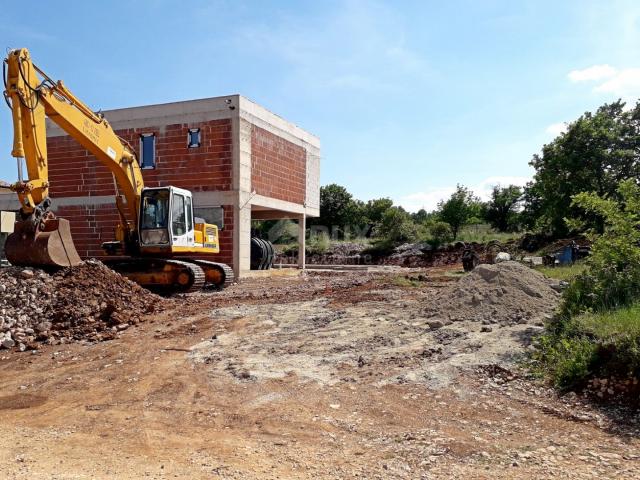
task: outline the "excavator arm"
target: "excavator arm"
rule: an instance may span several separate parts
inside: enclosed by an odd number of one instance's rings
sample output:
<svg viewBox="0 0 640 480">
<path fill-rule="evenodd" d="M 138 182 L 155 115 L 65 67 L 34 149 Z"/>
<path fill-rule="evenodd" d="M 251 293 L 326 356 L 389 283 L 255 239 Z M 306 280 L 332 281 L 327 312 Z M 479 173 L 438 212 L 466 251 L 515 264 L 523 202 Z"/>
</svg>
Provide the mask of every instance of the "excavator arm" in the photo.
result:
<svg viewBox="0 0 640 480">
<path fill-rule="evenodd" d="M 63 261 L 64 265 L 75 263 L 77 255 L 71 239 L 60 238 L 61 231 L 55 232 L 59 222 L 49 210 L 50 206 L 45 117 L 48 117 L 99 160 L 113 175 L 116 188 L 116 202 L 121 220 L 119 224 L 123 243 L 131 242 L 133 236 L 137 235 L 138 213 L 141 193 L 144 185 L 140 168 L 134 150 L 117 135 L 107 121 L 74 96 L 61 81 L 54 82 L 33 63 L 27 49 L 11 50 L 4 62 L 5 98 L 12 111 L 14 134 L 12 155 L 18 159 L 18 181 L 10 187 L 19 197 L 22 223 L 17 230 L 21 232 L 21 244 L 17 257 L 37 257 L 24 262 L 17 258 L 11 263 L 22 264 L 58 264 L 57 260 L 47 262 L 48 252 L 35 253 L 27 251 L 34 248 L 42 250 L 43 246 L 28 245 L 32 235 L 35 245 L 39 234 L 53 231 L 52 235 L 47 235 L 47 242 L 57 243 L 57 240 L 48 238 L 58 236 L 64 251 L 72 249 L 75 254 L 73 260 Z M 27 169 L 27 179 L 23 179 L 23 161 Z M 9 245 L 7 252 L 8 257 L 13 246 Z"/>
</svg>

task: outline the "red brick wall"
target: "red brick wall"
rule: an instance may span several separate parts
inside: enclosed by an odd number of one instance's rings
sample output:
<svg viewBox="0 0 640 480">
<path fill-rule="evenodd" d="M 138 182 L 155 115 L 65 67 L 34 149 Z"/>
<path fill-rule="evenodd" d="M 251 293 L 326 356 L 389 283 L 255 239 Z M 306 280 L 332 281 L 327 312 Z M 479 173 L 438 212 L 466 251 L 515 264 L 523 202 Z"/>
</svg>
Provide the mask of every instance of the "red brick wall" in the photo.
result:
<svg viewBox="0 0 640 480">
<path fill-rule="evenodd" d="M 232 143 L 231 120 L 225 119 L 193 124 L 180 124 L 158 127 L 118 130 L 118 134 L 130 143 L 139 155 L 139 137 L 141 133 L 156 133 L 156 169 L 143 170 L 145 185 L 150 187 L 171 185 L 195 191 L 211 191 L 230 190 L 232 186 Z M 109 170 L 99 162 L 70 136 L 48 137 L 50 191 L 52 198 L 114 195 L 113 179 Z M 56 212 L 60 217 L 70 220 L 74 240 L 80 256 L 85 258 L 106 256 L 100 246 L 102 242 L 114 240 L 114 232 L 119 219 L 115 205 L 108 205 L 59 207 Z M 216 261 L 232 263 L 232 255 L 233 207 L 228 205 L 225 209 L 225 230 L 220 232 L 221 254 L 216 256 Z M 191 149 L 187 147 L 187 130 L 194 127 L 201 128 L 201 147 Z"/>
<path fill-rule="evenodd" d="M 100 245 L 106 241 L 111 241 L 115 239 L 115 228 L 119 220 L 115 205 L 75 206 L 63 206 L 56 209 L 56 214 L 60 217 L 70 220 L 72 234 L 77 251 L 82 258 L 105 258 L 106 256 Z M 199 258 L 207 259 L 232 265 L 233 257 L 233 231 L 234 219 L 232 206 L 228 205 L 224 207 L 224 230 L 220 232 L 220 254 L 213 256 L 200 256 Z"/>
<path fill-rule="evenodd" d="M 305 149 L 290 142 L 261 128 L 253 126 L 251 145 L 252 174 L 251 178 L 252 188 L 260 195 L 300 204 L 305 203 L 306 193 L 306 153 Z"/>
<path fill-rule="evenodd" d="M 156 133 L 156 169 L 142 170 L 146 186 L 164 186 L 171 185 L 188 189 L 192 191 L 210 191 L 230 190 L 232 186 L 232 143 L 231 120 L 224 119 L 194 124 L 178 124 L 166 126 L 120 130 L 115 132 L 129 142 L 139 155 L 140 133 Z M 53 198 L 84 196 L 114 195 L 114 187 L 111 173 L 71 137 L 61 136 L 47 138 L 49 162 L 50 193 Z M 190 127 L 200 127 L 202 144 L 197 148 L 187 149 L 187 132 Z"/>
</svg>

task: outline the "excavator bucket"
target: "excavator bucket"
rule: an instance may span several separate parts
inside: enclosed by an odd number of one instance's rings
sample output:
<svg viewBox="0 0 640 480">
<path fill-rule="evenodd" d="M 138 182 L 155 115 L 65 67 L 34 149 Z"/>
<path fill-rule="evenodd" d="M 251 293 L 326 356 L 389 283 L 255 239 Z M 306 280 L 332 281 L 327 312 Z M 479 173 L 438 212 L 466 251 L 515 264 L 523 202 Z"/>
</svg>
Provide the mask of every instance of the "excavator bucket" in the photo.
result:
<svg viewBox="0 0 640 480">
<path fill-rule="evenodd" d="M 66 267 L 78 265 L 81 261 L 72 239 L 69 221 L 61 218 L 44 219 L 40 226 L 34 228 L 33 222 L 28 220 L 16 222 L 13 233 L 7 239 L 5 245 L 5 254 L 8 261 L 12 264 L 18 266 L 45 267 Z"/>
</svg>

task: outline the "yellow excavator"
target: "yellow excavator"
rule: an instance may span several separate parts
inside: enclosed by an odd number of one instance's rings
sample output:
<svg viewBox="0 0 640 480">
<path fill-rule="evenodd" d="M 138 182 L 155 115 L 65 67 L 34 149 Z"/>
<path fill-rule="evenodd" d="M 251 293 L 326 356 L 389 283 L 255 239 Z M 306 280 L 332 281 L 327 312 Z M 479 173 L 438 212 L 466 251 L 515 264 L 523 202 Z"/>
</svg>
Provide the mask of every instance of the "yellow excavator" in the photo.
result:
<svg viewBox="0 0 640 480">
<path fill-rule="evenodd" d="M 14 233 L 10 235 L 5 244 L 5 256 L 14 265 L 46 268 L 75 266 L 81 262 L 72 239 L 69 221 L 55 216 L 51 209 L 49 187 L 45 116 L 49 118 L 80 144 L 111 172 L 114 179 L 115 197 L 119 218 L 114 240 L 103 243 L 102 247 L 113 259 L 106 262 L 114 269 L 143 286 L 185 292 L 194 291 L 207 286 L 224 287 L 233 281 L 233 270 L 225 264 L 193 258 L 218 254 L 220 250 L 217 226 L 194 218 L 192 192 L 172 186 L 145 188 L 140 166 L 135 151 L 128 142 L 118 136 L 103 115 L 92 110 L 72 94 L 61 81 L 54 81 L 34 64 L 27 49 L 17 49 L 9 52 L 3 63 L 4 97 L 12 112 L 14 135 L 12 155 L 17 158 L 18 181 L 9 187 L 17 194 L 21 206 Z M 28 179 L 24 179 L 23 165 L 26 165 Z"/>
</svg>

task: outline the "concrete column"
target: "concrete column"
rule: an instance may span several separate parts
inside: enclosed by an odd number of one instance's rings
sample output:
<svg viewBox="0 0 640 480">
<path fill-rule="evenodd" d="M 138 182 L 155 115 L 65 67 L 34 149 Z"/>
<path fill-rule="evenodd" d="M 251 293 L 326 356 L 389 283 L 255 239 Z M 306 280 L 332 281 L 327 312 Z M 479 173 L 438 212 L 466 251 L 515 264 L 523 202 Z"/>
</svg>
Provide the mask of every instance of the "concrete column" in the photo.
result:
<svg viewBox="0 0 640 480">
<path fill-rule="evenodd" d="M 306 254 L 305 250 L 306 246 L 306 215 L 302 214 L 298 220 L 298 242 L 299 246 L 298 251 L 298 266 L 301 270 L 305 268 L 305 260 Z"/>
<path fill-rule="evenodd" d="M 238 278 L 242 277 L 244 273 L 250 270 L 250 246 L 251 224 L 251 201 L 254 195 L 251 191 L 251 141 L 252 125 L 238 116 L 234 120 L 234 126 L 237 132 L 238 148 L 234 153 L 233 185 L 236 192 L 236 200 L 234 204 L 234 270 Z"/>
</svg>

